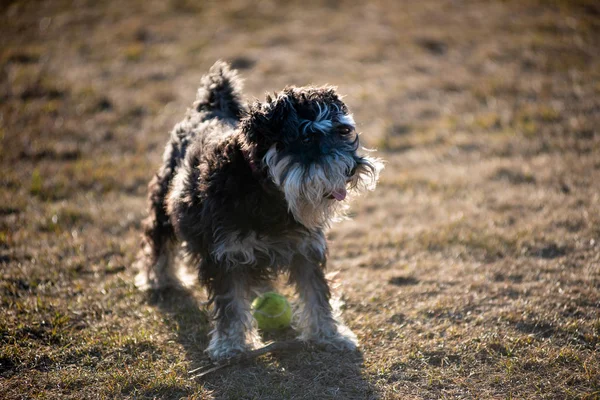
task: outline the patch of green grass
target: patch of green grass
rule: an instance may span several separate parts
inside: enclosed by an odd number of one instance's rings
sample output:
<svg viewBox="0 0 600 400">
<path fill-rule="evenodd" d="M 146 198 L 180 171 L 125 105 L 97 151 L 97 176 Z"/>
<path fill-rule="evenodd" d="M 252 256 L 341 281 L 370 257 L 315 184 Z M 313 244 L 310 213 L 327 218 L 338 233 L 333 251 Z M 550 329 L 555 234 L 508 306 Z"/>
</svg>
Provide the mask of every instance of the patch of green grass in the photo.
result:
<svg viewBox="0 0 600 400">
<path fill-rule="evenodd" d="M 39 171 L 40 170 L 36 168 L 33 172 L 31 176 L 30 191 L 31 195 L 38 196 L 42 195 L 43 181 L 43 180 Z"/>
<path fill-rule="evenodd" d="M 562 117 L 558 110 L 552 107 L 543 105 L 537 108 L 539 109 L 537 110 L 539 118 L 544 122 L 551 123 L 555 123 L 561 121 Z"/>
<path fill-rule="evenodd" d="M 127 61 L 133 62 L 137 62 L 141 60 L 144 55 L 145 49 L 144 45 L 140 43 L 133 43 L 124 48 L 123 55 Z"/>
<path fill-rule="evenodd" d="M 502 126 L 500 117 L 497 113 L 491 112 L 476 115 L 474 121 L 474 125 L 479 129 L 487 131 L 499 130 Z"/>
</svg>

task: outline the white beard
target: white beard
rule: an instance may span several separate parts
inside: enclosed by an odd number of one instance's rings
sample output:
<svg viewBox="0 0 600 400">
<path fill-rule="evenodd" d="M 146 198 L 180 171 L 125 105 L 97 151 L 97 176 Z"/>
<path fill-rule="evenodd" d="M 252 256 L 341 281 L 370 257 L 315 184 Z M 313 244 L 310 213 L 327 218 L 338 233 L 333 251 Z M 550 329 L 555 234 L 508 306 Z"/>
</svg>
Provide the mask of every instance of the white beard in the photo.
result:
<svg viewBox="0 0 600 400">
<path fill-rule="evenodd" d="M 263 159 L 275 184 L 283 191 L 290 211 L 296 220 L 308 228 L 320 228 L 328 226 L 332 221 L 343 218 L 348 207 L 348 201 L 339 201 L 331 197 L 332 193 L 348 190 L 348 197 L 341 200 L 347 200 L 358 193 L 374 189 L 380 172 L 384 164 L 379 159 L 368 157 L 363 157 L 363 161 L 356 166 L 356 174 L 348 181 L 347 173 L 354 167 L 355 161 L 349 153 L 336 152 L 323 158 L 319 164 L 311 164 L 306 167 L 299 163 L 293 163 L 289 156 L 279 159 L 275 146 L 271 146 Z"/>
</svg>

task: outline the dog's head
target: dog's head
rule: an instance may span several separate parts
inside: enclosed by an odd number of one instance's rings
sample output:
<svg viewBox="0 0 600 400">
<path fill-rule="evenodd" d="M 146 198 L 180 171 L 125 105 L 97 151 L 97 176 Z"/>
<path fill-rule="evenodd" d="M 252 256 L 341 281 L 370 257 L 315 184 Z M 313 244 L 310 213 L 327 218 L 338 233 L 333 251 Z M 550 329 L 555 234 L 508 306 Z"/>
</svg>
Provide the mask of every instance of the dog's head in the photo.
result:
<svg viewBox="0 0 600 400">
<path fill-rule="evenodd" d="M 315 88 L 299 88 L 291 87 L 273 97 L 268 96 L 265 102 L 257 102 L 251 106 L 247 116 L 241 123 L 256 163 L 266 168 L 273 181 L 283 192 L 289 208 L 296 220 L 309 228 L 323 227 L 342 213 L 349 195 L 362 191 L 374 189 L 382 163 L 377 159 L 358 154 L 359 140 L 354 121 L 346 106 L 331 87 Z"/>
</svg>

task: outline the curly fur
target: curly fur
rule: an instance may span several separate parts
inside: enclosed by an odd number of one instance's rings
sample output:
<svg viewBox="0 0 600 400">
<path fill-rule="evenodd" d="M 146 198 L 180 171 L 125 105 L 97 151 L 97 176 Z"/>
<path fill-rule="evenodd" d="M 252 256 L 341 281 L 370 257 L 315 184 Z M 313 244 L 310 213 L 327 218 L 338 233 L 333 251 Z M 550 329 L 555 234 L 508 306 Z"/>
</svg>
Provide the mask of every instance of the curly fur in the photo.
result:
<svg viewBox="0 0 600 400">
<path fill-rule="evenodd" d="M 330 293 L 324 274 L 327 252 L 324 230 L 333 219 L 343 214 L 347 189 L 351 195 L 374 187 L 382 164 L 378 160 L 358 155 L 359 140 L 354 131 L 354 120 L 332 87 L 285 88 L 283 92 L 246 106 L 241 102 L 241 81 L 225 62 L 217 62 L 202 80 L 194 106 L 173 130 L 165 150 L 162 166 L 149 184 L 149 216 L 145 219 L 142 249 L 138 257 L 141 286 L 155 288 L 178 284 L 173 271 L 177 242 L 182 243 L 189 261 L 197 265 L 201 281 L 207 288 L 214 309 L 215 325 L 207 351 L 214 358 L 225 358 L 247 349 L 258 342 L 249 307 L 249 294 L 281 271 L 289 271 L 290 281 L 296 284 L 304 305 L 297 319 L 302 338 L 330 344 L 338 348 L 354 348 L 355 336 L 334 317 L 330 303 Z"/>
</svg>

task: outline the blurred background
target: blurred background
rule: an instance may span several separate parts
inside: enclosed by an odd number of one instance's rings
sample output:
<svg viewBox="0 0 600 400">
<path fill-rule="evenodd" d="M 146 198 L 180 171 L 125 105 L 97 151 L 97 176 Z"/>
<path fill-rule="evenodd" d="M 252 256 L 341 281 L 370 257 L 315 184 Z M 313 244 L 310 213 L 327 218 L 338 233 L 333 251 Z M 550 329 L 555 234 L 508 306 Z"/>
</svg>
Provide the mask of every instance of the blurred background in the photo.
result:
<svg viewBox="0 0 600 400">
<path fill-rule="evenodd" d="M 0 388 L 12 398 L 43 394 L 49 397 L 170 398 L 396 398 L 400 394 L 413 398 L 508 398 L 597 398 L 599 393 L 600 271 L 598 244 L 600 237 L 600 4 L 594 0 L 465 0 L 371 1 L 317 0 L 295 1 L 244 0 L 8 1 L 0 1 Z M 364 144 L 388 162 L 377 191 L 353 204 L 352 217 L 331 230 L 330 269 L 339 272 L 345 319 L 363 344 L 361 357 L 315 353 L 263 360 L 255 365 L 237 368 L 203 383 L 186 380 L 186 371 L 202 360 L 208 326 L 202 289 L 196 288 L 170 305 L 154 306 L 133 287 L 131 264 L 139 247 L 140 221 L 144 216 L 146 185 L 158 167 L 169 131 L 192 103 L 201 77 L 217 59 L 228 60 L 245 79 L 246 100 L 293 85 L 335 84 L 353 113 Z"/>
</svg>

